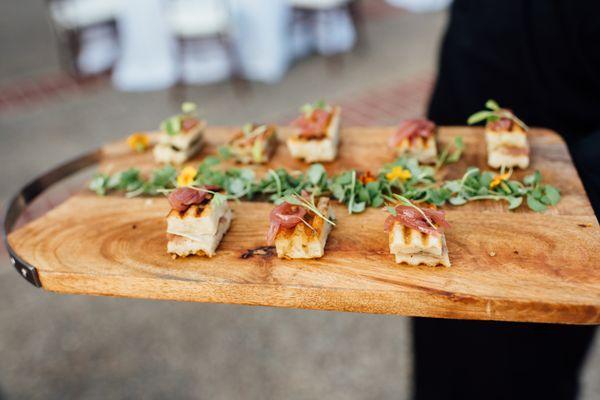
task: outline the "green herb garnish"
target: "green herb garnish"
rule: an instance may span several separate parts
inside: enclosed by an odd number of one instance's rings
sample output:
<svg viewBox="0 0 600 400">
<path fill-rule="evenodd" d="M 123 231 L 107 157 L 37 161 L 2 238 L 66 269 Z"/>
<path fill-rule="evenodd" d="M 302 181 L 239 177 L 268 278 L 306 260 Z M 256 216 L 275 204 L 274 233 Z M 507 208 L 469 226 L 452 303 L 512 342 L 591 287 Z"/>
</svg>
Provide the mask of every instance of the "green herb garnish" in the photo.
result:
<svg viewBox="0 0 600 400">
<path fill-rule="evenodd" d="M 525 130 L 528 130 L 529 128 L 526 124 L 510 111 L 506 109 L 501 108 L 496 101 L 489 99 L 485 104 L 486 110 L 479 111 L 470 116 L 467 121 L 468 125 L 476 124 L 483 121 L 492 122 L 500 120 L 502 118 L 507 118 L 513 121 L 519 125 Z"/>
</svg>

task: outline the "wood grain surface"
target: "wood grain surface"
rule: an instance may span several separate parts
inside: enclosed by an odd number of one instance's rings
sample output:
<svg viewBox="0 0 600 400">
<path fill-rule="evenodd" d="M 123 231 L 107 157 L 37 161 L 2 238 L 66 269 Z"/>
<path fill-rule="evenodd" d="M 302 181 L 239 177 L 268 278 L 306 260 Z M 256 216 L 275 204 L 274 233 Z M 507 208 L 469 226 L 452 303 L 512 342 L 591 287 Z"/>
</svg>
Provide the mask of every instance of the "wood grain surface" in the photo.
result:
<svg viewBox="0 0 600 400">
<path fill-rule="evenodd" d="M 536 169 L 541 171 L 545 180 L 561 189 L 563 197 L 560 203 L 543 214 L 532 213 L 524 205 L 515 212 L 508 211 L 503 203 L 484 201 L 446 209 L 451 228 L 446 235 L 452 268 L 397 265 L 388 251 L 387 235 L 383 231 L 384 212 L 374 209 L 350 217 L 343 206 L 336 206 L 337 225 L 329 237 L 325 256 L 318 260 L 279 260 L 270 250 L 252 255 L 247 251 L 264 246 L 271 204 L 256 202 L 232 204 L 236 218 L 213 259 L 194 257 L 174 260 L 166 253 L 165 218 L 169 208 L 165 198 L 144 198 L 128 199 L 115 195 L 100 197 L 84 190 L 42 217 L 13 232 L 8 242 L 24 260 L 37 267 L 43 288 L 58 292 L 206 302 L 214 302 L 465 319 L 596 324 L 600 323 L 600 228 L 563 142 L 556 133 L 535 129 L 530 132 L 532 155 L 530 170 L 515 173 L 518 178 Z M 352 168 L 376 172 L 382 164 L 394 160 L 385 143 L 393 128 L 378 127 L 360 128 L 343 128 L 339 160 L 324 166 L 331 173 Z M 462 175 L 467 166 L 474 165 L 485 169 L 485 149 L 482 130 L 478 128 L 450 127 L 439 130 L 442 146 L 458 135 L 463 136 L 466 148 L 462 161 L 443 170 L 439 178 L 454 178 Z M 101 169 L 112 173 L 133 165 L 147 171 L 155 167 L 150 153 L 132 154 L 122 141 L 105 146 Z M 303 170 L 306 165 L 291 158 L 282 143 L 270 165 L 256 168 L 258 176 L 273 167 Z M 233 133 L 234 128 L 211 128 L 207 135 L 209 144 L 192 164 L 211 153 Z"/>
</svg>

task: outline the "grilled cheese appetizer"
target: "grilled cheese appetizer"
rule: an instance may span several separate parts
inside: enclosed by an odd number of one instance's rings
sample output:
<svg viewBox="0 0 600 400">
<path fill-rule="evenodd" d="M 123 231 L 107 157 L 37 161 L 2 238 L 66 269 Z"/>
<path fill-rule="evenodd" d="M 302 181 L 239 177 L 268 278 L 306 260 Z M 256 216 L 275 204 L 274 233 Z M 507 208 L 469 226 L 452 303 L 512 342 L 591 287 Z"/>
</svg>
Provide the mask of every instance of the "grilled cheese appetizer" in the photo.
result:
<svg viewBox="0 0 600 400">
<path fill-rule="evenodd" d="M 235 161 L 245 164 L 258 164 L 268 162 L 274 152 L 277 145 L 277 136 L 275 126 L 271 125 L 246 124 L 229 142 L 227 146 L 229 153 Z"/>
<path fill-rule="evenodd" d="M 198 153 L 201 149 L 203 145 L 203 135 L 206 125 L 206 121 L 196 118 L 195 113 L 196 106 L 192 103 L 184 103 L 182 106 L 183 113 L 166 119 L 161 125 L 161 130 L 157 144 L 154 148 L 153 153 L 156 162 L 161 163 L 182 164 Z"/>
<path fill-rule="evenodd" d="M 524 169 L 529 166 L 529 147 L 525 130 L 519 125 L 511 121 L 505 122 L 499 121 L 486 123 L 485 135 L 488 158 L 488 165 L 493 168 L 510 167 L 518 167 Z"/>
<path fill-rule="evenodd" d="M 410 265 L 417 265 L 422 264 L 430 266 L 435 266 L 439 264 L 449 267 L 450 263 L 444 234 L 437 236 L 423 233 L 417 230 L 409 228 L 397 222 L 389 233 L 389 243 L 390 253 L 394 255 L 396 263 L 406 263 Z"/>
<path fill-rule="evenodd" d="M 423 119 L 411 119 L 402 122 L 399 126 L 397 131 L 390 137 L 389 146 L 393 149 L 397 156 L 407 155 L 416 158 L 419 162 L 424 164 L 435 163 L 437 156 L 437 149 L 435 135 L 436 126 L 433 122 Z"/>
<path fill-rule="evenodd" d="M 393 213 L 386 220 L 385 226 L 388 233 L 390 255 L 394 255 L 396 263 L 404 263 L 415 266 L 421 264 L 429 266 L 435 266 L 439 265 L 450 267 L 450 262 L 443 228 L 450 226 L 445 221 L 443 212 L 429 209 L 419 209 L 415 206 L 399 205 L 393 209 Z"/>
<path fill-rule="evenodd" d="M 299 128 L 299 131 L 292 135 L 287 141 L 287 145 L 290 152 L 294 158 L 303 160 L 308 163 L 317 162 L 333 161 L 336 157 L 339 144 L 339 131 L 341 116 L 341 107 L 332 107 L 320 102 L 313 105 L 305 105 L 303 108 L 303 115 L 293 122 L 293 125 Z"/>
<path fill-rule="evenodd" d="M 172 208 L 167 217 L 167 236 L 168 240 L 167 251 L 175 257 L 184 257 L 195 254 L 211 257 L 215 255 L 217 247 L 230 226 L 232 219 L 232 212 L 226 200 L 216 196 L 202 189 L 183 187 L 170 194 L 169 199 Z"/>
<path fill-rule="evenodd" d="M 526 132 L 529 128 L 509 109 L 500 108 L 498 104 L 493 100 L 489 100 L 486 103 L 487 110 L 480 111 L 472 115 L 468 120 L 469 125 L 486 120 L 485 135 L 488 159 L 487 157 L 488 165 L 493 168 L 512 167 L 518 167 L 524 169 L 529 166 L 529 146 Z"/>
<path fill-rule="evenodd" d="M 316 207 L 319 212 L 325 219 L 311 211 L 307 211 L 291 204 L 284 203 L 275 208 L 271 214 L 271 224 L 268 241 L 275 245 L 276 251 L 279 258 L 294 259 L 306 259 L 319 258 L 324 255 L 324 250 L 328 236 L 332 228 L 333 211 L 330 204 L 330 199 L 326 197 L 321 197 L 317 202 Z M 282 221 L 278 221 L 277 212 L 278 210 L 283 214 Z M 292 215 L 297 215 L 296 219 Z"/>
</svg>

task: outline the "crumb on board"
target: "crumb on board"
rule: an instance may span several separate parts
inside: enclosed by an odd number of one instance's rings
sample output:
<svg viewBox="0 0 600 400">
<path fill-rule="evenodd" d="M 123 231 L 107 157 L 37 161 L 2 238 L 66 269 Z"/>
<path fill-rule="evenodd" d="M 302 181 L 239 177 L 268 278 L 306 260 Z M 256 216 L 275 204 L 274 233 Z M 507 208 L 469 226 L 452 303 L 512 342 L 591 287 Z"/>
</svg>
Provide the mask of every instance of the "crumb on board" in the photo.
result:
<svg viewBox="0 0 600 400">
<path fill-rule="evenodd" d="M 494 257 L 496 256 L 496 252 L 494 251 L 490 251 L 489 254 L 489 256 Z"/>
<path fill-rule="evenodd" d="M 274 255 L 275 250 L 275 246 L 261 246 L 254 249 L 249 249 L 240 256 L 243 259 L 247 259 L 256 255 L 261 256 L 270 256 Z"/>
<path fill-rule="evenodd" d="M 580 223 L 576 225 L 578 225 L 578 226 L 583 228 L 592 227 L 592 224 L 590 223 Z"/>
</svg>

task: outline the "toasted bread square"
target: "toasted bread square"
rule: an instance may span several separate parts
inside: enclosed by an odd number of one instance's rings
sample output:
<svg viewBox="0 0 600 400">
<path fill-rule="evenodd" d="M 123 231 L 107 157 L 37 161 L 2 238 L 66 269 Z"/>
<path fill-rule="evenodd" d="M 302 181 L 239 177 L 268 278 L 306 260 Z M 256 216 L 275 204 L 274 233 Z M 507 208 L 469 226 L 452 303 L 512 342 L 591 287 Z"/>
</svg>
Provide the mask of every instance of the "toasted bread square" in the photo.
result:
<svg viewBox="0 0 600 400">
<path fill-rule="evenodd" d="M 308 218 L 308 213 L 305 218 L 307 223 L 311 225 L 312 229 L 303 223 L 300 223 L 293 228 L 281 228 L 275 238 L 275 247 L 279 258 L 298 259 L 304 259 L 319 258 L 323 256 L 327 239 L 332 227 L 330 223 L 318 216 L 313 214 Z M 324 197 L 319 199 L 317 207 L 322 214 L 328 218 L 333 218 L 333 211 L 329 203 L 329 198 Z"/>
<path fill-rule="evenodd" d="M 195 254 L 198 255 L 204 255 L 211 257 L 216 254 L 216 250 L 224 235 L 228 230 L 230 226 L 232 218 L 232 212 L 229 208 L 218 220 L 218 228 L 214 234 L 199 235 L 195 235 L 195 239 L 189 239 L 191 238 L 172 234 L 168 234 L 167 252 L 175 256 L 184 257 Z"/>
<path fill-rule="evenodd" d="M 529 165 L 529 158 L 528 154 L 511 154 L 507 147 L 500 147 L 499 148 L 488 150 L 488 165 L 493 168 L 510 167 L 518 167 L 522 169 L 526 169 Z"/>
<path fill-rule="evenodd" d="M 185 150 L 189 148 L 194 146 L 196 142 L 203 139 L 203 133 L 205 129 L 206 125 L 206 121 L 202 120 L 199 120 L 198 124 L 192 128 L 188 131 L 183 132 L 183 131 L 175 135 L 170 135 L 166 132 L 161 132 L 157 141 L 161 144 L 172 146 L 179 150 Z"/>
<path fill-rule="evenodd" d="M 416 254 L 421 253 L 436 256 L 441 256 L 443 245 L 442 235 L 439 236 L 426 234 L 416 230 L 407 227 L 399 223 L 395 223 L 392 229 L 389 233 L 389 242 L 390 252 L 394 254 L 401 252 L 407 254 Z"/>
<path fill-rule="evenodd" d="M 395 148 L 396 156 L 408 155 L 416 158 L 419 162 L 424 164 L 435 163 L 437 156 L 437 149 L 435 136 L 431 136 L 427 138 L 417 137 L 411 140 L 409 139 L 405 139 Z"/>
<path fill-rule="evenodd" d="M 528 147 L 527 134 L 519 124 L 513 124 L 511 131 L 495 131 L 486 126 L 485 133 L 485 137 L 488 150 L 504 146 L 521 147 Z"/>
<path fill-rule="evenodd" d="M 275 127 L 269 127 L 267 133 L 256 138 L 252 144 L 245 143 L 244 140 L 232 140 L 228 145 L 232 158 L 236 161 L 245 164 L 259 164 L 268 162 L 275 150 L 277 145 L 277 136 Z"/>
<path fill-rule="evenodd" d="M 442 256 L 434 256 L 423 254 L 407 254 L 399 253 L 395 254 L 395 260 L 397 264 L 404 263 L 409 265 L 418 266 L 416 265 L 436 266 L 441 265 L 447 267 L 451 266 L 448 255 L 447 249 L 445 247 Z"/>
<path fill-rule="evenodd" d="M 440 265 L 439 264 L 449 267 L 450 263 L 449 259 L 444 235 L 429 235 L 407 227 L 397 222 L 389 233 L 389 243 L 390 253 L 394 255 L 397 263 L 406 263 L 410 265 L 417 265 L 422 264 L 430 266 Z"/>
<path fill-rule="evenodd" d="M 287 139 L 287 145 L 292 157 L 298 159 L 302 159 L 306 162 L 313 163 L 311 162 L 333 161 L 336 157 L 339 144 L 339 131 L 341 116 L 341 107 L 333 107 L 332 116 L 324 138 L 320 139 L 305 139 L 298 135 L 294 135 Z"/>
<path fill-rule="evenodd" d="M 226 214 L 230 209 L 227 202 L 217 205 L 213 199 L 206 205 L 195 205 L 191 206 L 184 212 L 179 212 L 175 210 L 171 210 L 167 216 L 167 233 L 185 237 L 194 240 L 201 240 L 206 235 L 214 235 L 217 231 L 219 226 L 219 222 L 222 216 Z"/>
<path fill-rule="evenodd" d="M 201 137 L 200 140 L 194 143 L 194 145 L 184 150 L 179 150 L 168 144 L 164 144 L 160 143 L 155 146 L 153 150 L 154 159 L 157 163 L 174 164 L 178 165 L 182 164 L 198 153 L 201 149 L 203 145 Z"/>
</svg>

